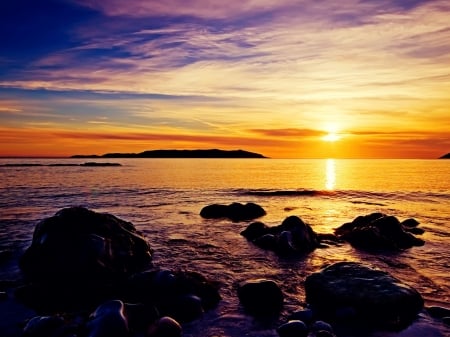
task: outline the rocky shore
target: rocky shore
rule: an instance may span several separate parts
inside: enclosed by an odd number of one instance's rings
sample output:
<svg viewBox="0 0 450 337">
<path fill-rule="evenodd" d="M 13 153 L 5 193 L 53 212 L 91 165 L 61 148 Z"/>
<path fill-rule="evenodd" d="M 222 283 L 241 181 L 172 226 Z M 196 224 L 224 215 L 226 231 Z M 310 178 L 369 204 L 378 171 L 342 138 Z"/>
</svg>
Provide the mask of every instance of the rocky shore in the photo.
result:
<svg viewBox="0 0 450 337">
<path fill-rule="evenodd" d="M 20 258 L 19 265 L 24 280 L 10 291 L 0 291 L 0 312 L 9 317 L 1 303 L 17 303 L 17 309 L 9 308 L 11 316 L 16 309 L 23 318 L 21 326 L 22 335 L 30 337 L 182 337 L 184 324 L 195 324 L 209 311 L 215 310 L 222 300 L 220 282 L 206 277 L 197 271 L 186 270 L 181 266 L 174 266 L 172 270 L 161 268 L 153 261 L 154 251 L 151 244 L 131 223 L 106 213 L 98 213 L 82 207 L 71 207 L 60 210 L 53 216 L 42 220 L 36 226 L 31 244 Z M 271 328 L 279 337 L 350 336 L 357 331 L 401 331 L 425 316 L 444 324 L 450 324 L 450 310 L 443 307 L 425 307 L 423 298 L 418 291 L 385 271 L 363 263 L 341 261 L 325 266 L 297 282 L 305 288 L 305 306 L 291 311 L 286 319 Z M 250 223 L 240 234 L 257 247 L 274 253 L 283 258 L 302 259 L 316 249 L 326 249 L 331 245 L 348 245 L 376 254 L 382 251 L 401 251 L 425 244 L 424 240 L 415 236 L 424 233 L 415 219 L 400 220 L 380 212 L 361 216 L 337 228 L 334 233 L 317 233 L 298 216 L 286 217 L 279 226 L 268 226 L 259 221 Z M 269 278 L 244 280 L 237 285 L 235 294 L 245 314 L 263 321 L 272 321 L 284 310 L 285 294 L 277 282 Z M 204 219 L 228 219 L 234 222 L 250 221 L 264 215 L 265 211 L 261 206 L 251 203 L 245 204 L 233 203 L 229 205 L 208 205 L 199 212 Z"/>
</svg>

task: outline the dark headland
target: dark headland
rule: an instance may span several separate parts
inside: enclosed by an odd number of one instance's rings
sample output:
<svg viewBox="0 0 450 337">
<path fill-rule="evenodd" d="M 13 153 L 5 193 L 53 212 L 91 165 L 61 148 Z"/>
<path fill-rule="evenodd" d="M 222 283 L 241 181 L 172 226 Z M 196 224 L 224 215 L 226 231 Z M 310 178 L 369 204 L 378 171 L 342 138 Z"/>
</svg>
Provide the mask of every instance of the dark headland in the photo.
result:
<svg viewBox="0 0 450 337">
<path fill-rule="evenodd" d="M 76 155 L 70 157 L 72 158 L 268 158 L 261 154 L 240 150 L 230 150 L 209 149 L 205 150 L 151 150 L 138 153 L 108 153 L 101 155 Z"/>
<path fill-rule="evenodd" d="M 450 153 L 448 153 L 444 155 L 439 158 L 440 159 L 450 159 Z"/>
</svg>

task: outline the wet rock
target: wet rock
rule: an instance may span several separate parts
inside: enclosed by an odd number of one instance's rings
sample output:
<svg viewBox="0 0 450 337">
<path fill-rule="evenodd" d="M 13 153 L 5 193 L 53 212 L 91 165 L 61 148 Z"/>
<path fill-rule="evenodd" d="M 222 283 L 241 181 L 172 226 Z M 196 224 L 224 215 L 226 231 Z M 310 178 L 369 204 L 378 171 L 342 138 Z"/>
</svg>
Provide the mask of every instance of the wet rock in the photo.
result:
<svg viewBox="0 0 450 337">
<path fill-rule="evenodd" d="M 90 320 L 87 324 L 87 337 L 127 337 L 129 333 L 128 321 L 124 313 L 125 306 L 123 302 L 118 300 L 114 300 L 101 304 L 91 316 Z"/>
<path fill-rule="evenodd" d="M 422 246 L 424 241 L 414 236 L 412 232 L 418 233 L 422 230 L 418 228 L 415 219 L 408 219 L 401 223 L 395 216 L 388 216 L 382 213 L 373 213 L 368 215 L 355 218 L 351 223 L 344 224 L 335 230 L 335 233 L 338 238 L 349 242 L 354 247 L 371 251 L 384 250 L 400 250 L 410 248 L 414 246 Z"/>
<path fill-rule="evenodd" d="M 319 320 L 319 321 L 314 322 L 311 327 L 312 330 L 315 331 L 327 331 L 333 333 L 333 329 L 331 325 L 329 323 L 322 321 Z"/>
<path fill-rule="evenodd" d="M 278 315 L 282 308 L 284 299 L 283 294 L 277 283 L 271 280 L 263 279 L 257 279 L 255 280 L 250 280 L 240 283 L 237 290 L 240 302 L 247 312 L 255 316 L 273 316 Z"/>
<path fill-rule="evenodd" d="M 64 319 L 59 316 L 36 316 L 28 321 L 24 328 L 23 333 L 23 337 L 35 337 L 50 336 L 55 335 L 58 330 L 64 325 Z"/>
<path fill-rule="evenodd" d="M 442 318 L 448 316 L 450 316 L 450 309 L 444 307 L 436 306 L 429 306 L 431 307 L 427 307 L 426 310 L 430 316 L 434 317 L 435 318 Z"/>
<path fill-rule="evenodd" d="M 155 306 L 162 316 L 169 316 L 182 322 L 188 322 L 200 318 L 204 312 L 217 306 L 221 299 L 218 284 L 207 279 L 199 273 L 186 271 L 153 270 L 135 274 L 127 282 L 125 287 L 126 291 L 125 298 L 130 302 L 138 302 Z"/>
<path fill-rule="evenodd" d="M 338 312 L 345 308 L 352 307 L 355 311 L 355 321 L 362 321 L 369 325 L 391 329 L 397 329 L 409 325 L 416 317 L 423 307 L 423 300 L 420 294 L 414 289 L 403 283 L 386 272 L 353 262 L 340 262 L 325 268 L 319 272 L 309 275 L 305 280 L 306 301 L 311 305 L 314 312 L 318 312 L 320 317 L 327 317 L 332 320 L 338 320 Z"/>
<path fill-rule="evenodd" d="M 310 252 L 319 247 L 320 243 L 317 235 L 310 226 L 306 224 L 297 216 L 289 216 L 278 226 L 269 227 L 260 222 L 251 224 L 240 234 L 256 245 L 261 248 L 274 251 L 280 255 L 302 254 Z"/>
<path fill-rule="evenodd" d="M 420 223 L 420 222 L 413 218 L 409 218 L 401 222 L 402 227 L 411 228 L 417 227 Z"/>
<path fill-rule="evenodd" d="M 240 233 L 243 237 L 244 236 L 247 240 L 252 241 L 264 235 L 269 232 L 268 231 L 269 227 L 263 223 L 261 222 L 253 222 L 244 230 Z"/>
<path fill-rule="evenodd" d="M 147 332 L 146 337 L 182 337 L 182 327 L 177 321 L 170 317 L 164 316 L 159 319 L 156 323 L 149 328 Z"/>
<path fill-rule="evenodd" d="M 214 204 L 206 206 L 201 210 L 200 215 L 204 218 L 211 219 L 224 218 L 228 218 L 235 222 L 255 219 L 265 215 L 266 213 L 264 209 L 260 206 L 254 203 L 240 204 L 242 203 L 233 203 L 229 205 Z"/>
<path fill-rule="evenodd" d="M 303 321 L 299 320 L 291 320 L 281 325 L 277 328 L 277 332 L 280 337 L 306 337 L 308 334 L 308 329 L 306 325 Z"/>
<path fill-rule="evenodd" d="M 313 322 L 314 316 L 314 314 L 312 310 L 308 309 L 303 309 L 305 310 L 299 310 L 295 312 L 294 312 L 287 318 L 290 320 L 299 320 L 304 322 L 304 323 L 309 325 L 309 324 Z"/>
<path fill-rule="evenodd" d="M 150 266 L 152 257 L 152 251 L 148 243 L 139 233 L 132 224 L 107 213 L 98 213 L 82 207 L 73 207 L 60 210 L 53 216 L 38 223 L 35 229 L 31 245 L 20 259 L 20 267 L 26 279 L 31 285 L 32 289 L 24 290 L 20 293 L 24 301 L 35 307 L 39 304 L 56 307 L 65 306 L 73 303 L 77 305 L 84 301 L 105 298 L 114 286 L 115 282 L 120 282 L 132 274 Z"/>
</svg>

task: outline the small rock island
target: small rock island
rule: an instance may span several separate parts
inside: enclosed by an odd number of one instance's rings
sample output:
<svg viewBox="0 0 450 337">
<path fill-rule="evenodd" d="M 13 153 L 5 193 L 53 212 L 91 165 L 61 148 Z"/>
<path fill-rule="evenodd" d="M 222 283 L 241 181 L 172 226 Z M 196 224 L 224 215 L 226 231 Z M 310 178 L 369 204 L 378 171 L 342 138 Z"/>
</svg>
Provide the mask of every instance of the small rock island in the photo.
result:
<svg viewBox="0 0 450 337">
<path fill-rule="evenodd" d="M 242 150 L 231 150 L 209 149 L 199 149 L 197 150 L 150 150 L 138 153 L 108 153 L 101 155 L 76 155 L 70 157 L 72 158 L 268 158 L 261 154 Z"/>
<path fill-rule="evenodd" d="M 440 157 L 438 158 L 440 159 L 450 159 L 450 153 L 448 153 L 444 155 Z"/>
</svg>

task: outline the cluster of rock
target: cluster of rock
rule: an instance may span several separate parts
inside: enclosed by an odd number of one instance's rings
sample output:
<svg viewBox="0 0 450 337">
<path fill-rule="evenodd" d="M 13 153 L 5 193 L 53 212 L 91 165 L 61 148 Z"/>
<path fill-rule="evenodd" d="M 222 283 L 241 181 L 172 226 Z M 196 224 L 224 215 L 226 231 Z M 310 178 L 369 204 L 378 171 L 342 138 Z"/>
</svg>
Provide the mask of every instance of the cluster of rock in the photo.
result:
<svg viewBox="0 0 450 337">
<path fill-rule="evenodd" d="M 206 206 L 200 211 L 200 215 L 204 218 L 208 219 L 212 219 L 227 218 L 235 222 L 255 219 L 265 215 L 266 213 L 264 209 L 259 205 L 252 203 L 242 204 L 236 202 L 228 205 L 214 204 Z"/>
<path fill-rule="evenodd" d="M 414 219 L 407 219 L 401 222 L 394 216 L 389 216 L 382 213 L 373 213 L 363 216 L 359 216 L 351 222 L 344 224 L 336 229 L 335 233 L 337 237 L 348 242 L 353 246 L 357 248 L 374 251 L 379 250 L 400 250 L 410 248 L 414 246 L 420 246 L 424 245 L 424 241 L 413 234 L 422 234 L 424 231 L 416 226 L 420 223 Z"/>
<path fill-rule="evenodd" d="M 97 213 L 82 207 L 73 207 L 61 210 L 52 217 L 43 220 L 36 226 L 31 245 L 21 258 L 20 265 L 27 283 L 16 290 L 16 297 L 37 311 L 40 315 L 30 320 L 25 327 L 23 336 L 34 337 L 46 336 L 61 337 L 85 336 L 92 337 L 136 336 L 155 337 L 180 337 L 182 333 L 181 323 L 193 321 L 201 317 L 205 311 L 215 308 L 221 299 L 218 284 L 195 272 L 162 270 L 152 266 L 152 248 L 132 224 L 109 214 Z M 287 320 L 276 329 L 279 337 L 335 337 L 332 326 L 328 322 L 398 329 L 409 324 L 423 308 L 423 299 L 417 291 L 385 272 L 355 262 L 339 262 L 308 276 L 305 281 L 306 300 L 309 308 L 292 313 Z M 318 234 L 297 216 L 287 217 L 280 225 L 270 227 L 261 222 L 252 223 L 240 234 L 257 246 L 283 255 L 304 254 L 322 246 L 323 238 L 333 241 L 342 239 L 361 249 L 404 249 L 424 243 L 413 235 L 422 233 L 416 220 L 410 219 L 400 222 L 397 218 L 379 213 L 373 213 L 356 219 L 337 228 L 334 235 Z M 277 283 L 266 278 L 241 282 L 237 288 L 237 295 L 244 310 L 249 314 L 262 319 L 278 316 L 283 309 L 284 295 Z M 234 221 L 250 220 L 266 214 L 260 205 L 234 203 L 229 205 L 210 205 L 202 209 L 200 215 L 205 218 L 228 218 Z M 438 307 L 432 312 L 444 321 L 449 320 L 450 312 Z"/>
<path fill-rule="evenodd" d="M 150 246 L 132 224 L 109 214 L 97 213 L 82 207 L 73 207 L 61 210 L 52 217 L 45 219 L 36 226 L 32 243 L 21 258 L 20 265 L 27 283 L 16 290 L 15 295 L 20 300 L 42 314 L 30 320 L 25 328 L 25 336 L 33 337 L 48 336 L 60 337 L 71 336 L 107 337 L 116 336 L 129 336 L 135 333 L 146 336 L 159 336 L 174 337 L 182 335 L 180 323 L 192 321 L 201 317 L 204 312 L 216 306 L 220 300 L 217 284 L 208 280 L 197 272 L 160 270 L 152 266 L 152 250 Z M 57 314 L 61 312 L 67 313 L 63 315 Z"/>
<path fill-rule="evenodd" d="M 306 224 L 297 216 L 288 216 L 281 224 L 277 226 L 270 227 L 261 222 L 256 222 L 252 223 L 244 230 L 240 234 L 260 248 L 273 251 L 281 255 L 301 254 L 310 252 L 321 245 L 320 244 L 318 236 L 310 226 Z"/>
<path fill-rule="evenodd" d="M 351 262 L 343 262 L 334 264 L 308 276 L 305 282 L 306 301 L 310 308 L 292 313 L 286 322 L 276 328 L 280 337 L 317 336 L 334 336 L 333 328 L 327 321 L 336 324 L 349 324 L 353 326 L 376 327 L 390 329 L 398 329 L 406 326 L 414 320 L 423 308 L 423 300 L 420 294 L 414 289 L 387 273 L 359 263 Z M 242 306 L 249 313 L 257 317 L 269 317 L 277 314 L 282 310 L 284 296 L 278 285 L 272 280 L 263 279 L 244 282 L 238 286 L 238 295 Z"/>
</svg>

